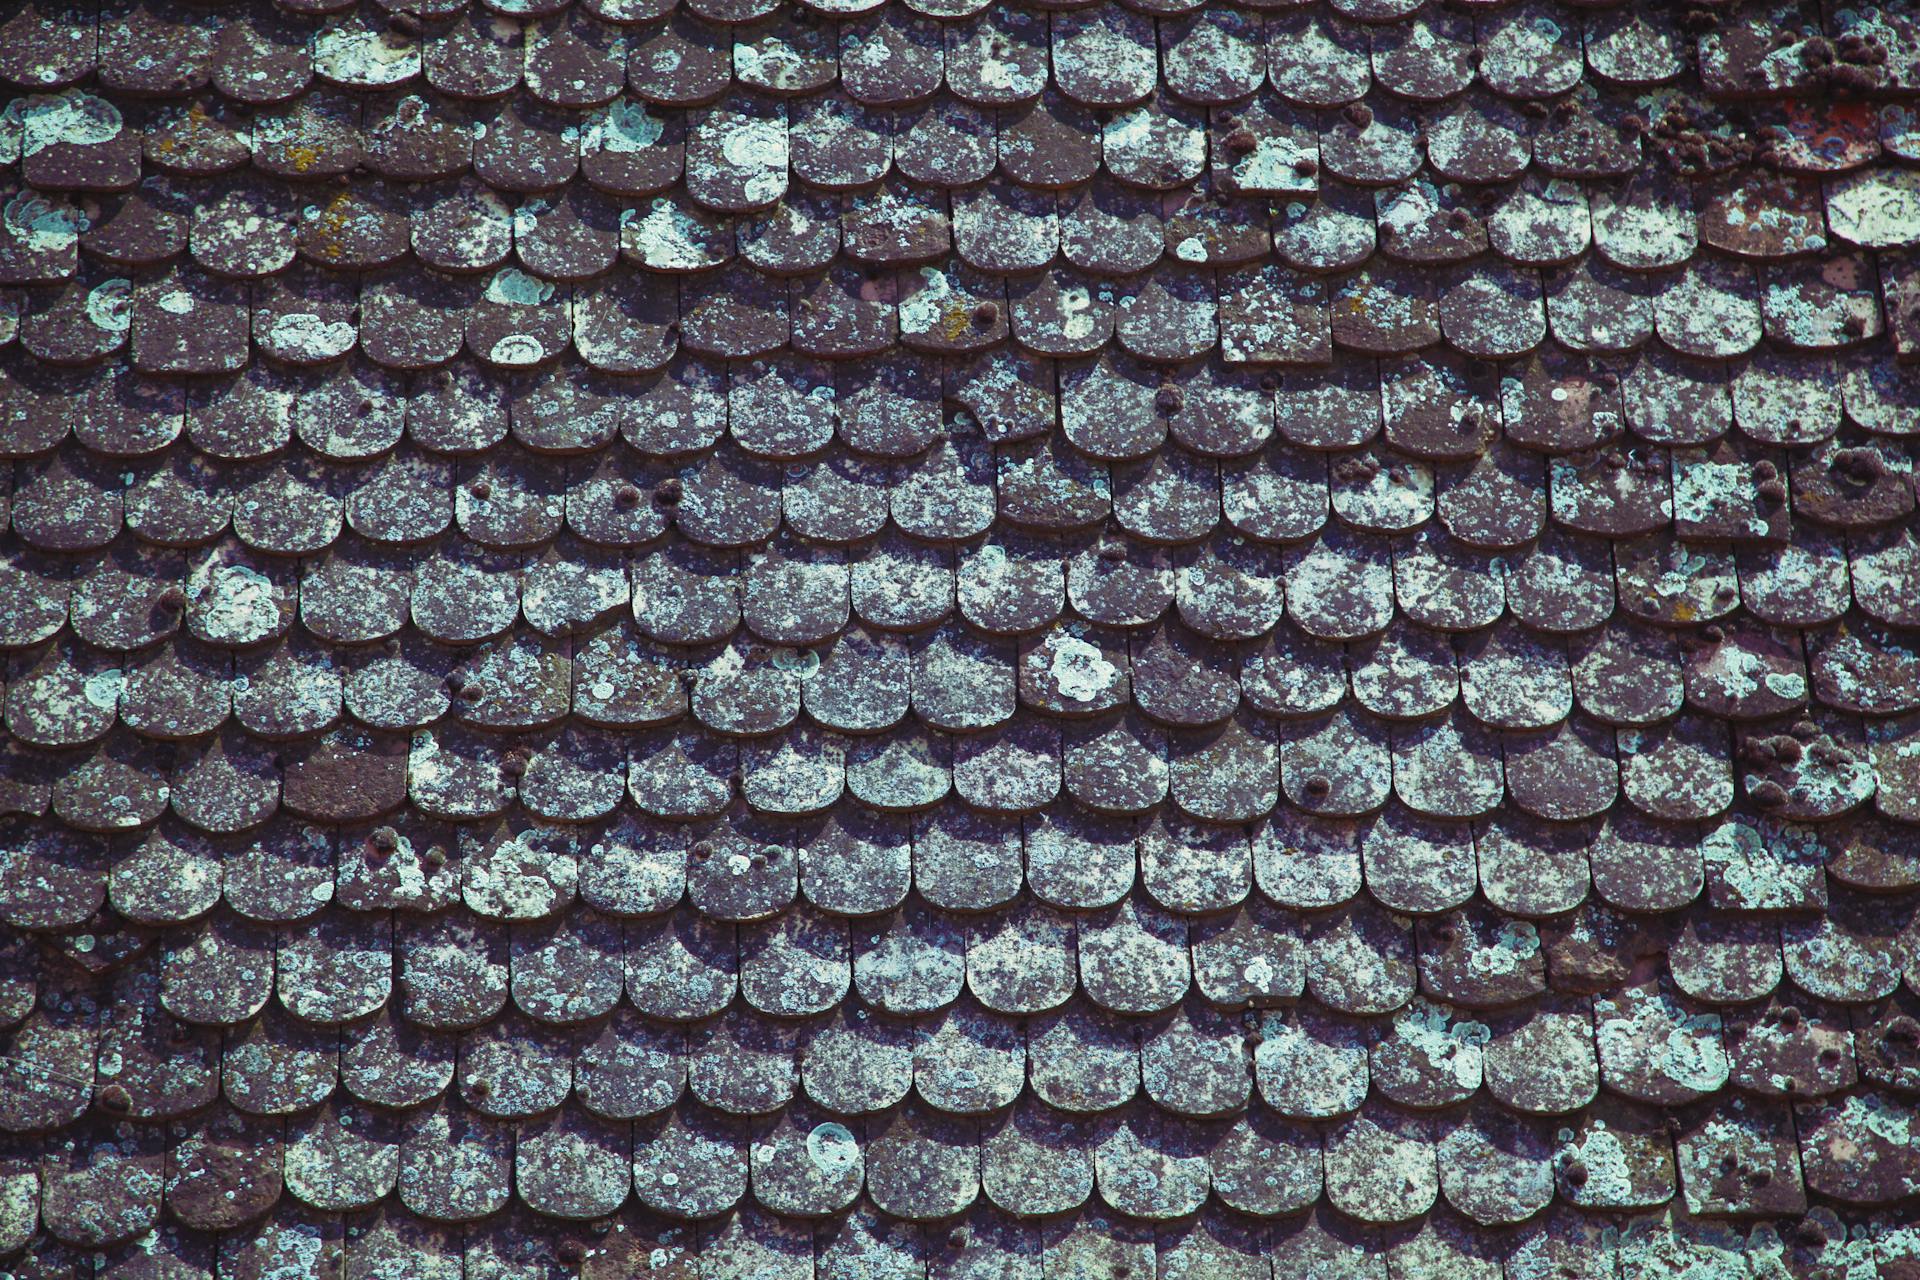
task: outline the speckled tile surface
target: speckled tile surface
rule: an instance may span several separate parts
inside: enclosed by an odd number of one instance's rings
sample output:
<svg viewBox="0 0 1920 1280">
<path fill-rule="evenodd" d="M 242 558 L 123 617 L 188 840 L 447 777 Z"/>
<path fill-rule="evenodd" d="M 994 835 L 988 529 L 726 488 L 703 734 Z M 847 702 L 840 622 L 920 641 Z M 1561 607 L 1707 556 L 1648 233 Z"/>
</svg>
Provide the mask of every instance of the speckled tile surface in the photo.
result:
<svg viewBox="0 0 1920 1280">
<path fill-rule="evenodd" d="M 1920 1272 L 1920 179 L 1920 23 L 1899 4 L 1113 0 L 1020 6 L 971 0 L 7 0 L 0 39 L 0 1271 L 23 1280 L 1589 1280 L 1913 1280 Z"/>
</svg>

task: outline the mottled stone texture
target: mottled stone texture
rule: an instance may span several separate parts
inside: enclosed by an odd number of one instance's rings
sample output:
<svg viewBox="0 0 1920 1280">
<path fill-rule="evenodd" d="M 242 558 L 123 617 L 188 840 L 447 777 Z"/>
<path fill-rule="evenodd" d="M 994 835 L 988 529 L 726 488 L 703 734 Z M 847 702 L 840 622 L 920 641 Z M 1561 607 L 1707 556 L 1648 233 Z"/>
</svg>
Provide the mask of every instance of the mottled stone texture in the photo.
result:
<svg viewBox="0 0 1920 1280">
<path fill-rule="evenodd" d="M 1920 1276 L 1920 371 L 1920 25 L 1897 4 L 1444 0 L 800 0 L 13 0 L 0 19 L 0 1272 L 94 1280 L 1222 1280 Z"/>
</svg>

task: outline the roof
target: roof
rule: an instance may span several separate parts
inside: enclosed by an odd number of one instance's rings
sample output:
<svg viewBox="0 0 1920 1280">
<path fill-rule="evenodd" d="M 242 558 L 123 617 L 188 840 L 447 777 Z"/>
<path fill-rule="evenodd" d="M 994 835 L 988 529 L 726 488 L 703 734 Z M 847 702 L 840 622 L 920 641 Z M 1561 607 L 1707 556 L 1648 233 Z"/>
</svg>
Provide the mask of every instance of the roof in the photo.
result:
<svg viewBox="0 0 1920 1280">
<path fill-rule="evenodd" d="M 1920 412 L 1920 21 L 1878 5 L 1116 0 L 1023 7 L 967 0 L 417 0 L 24 0 L 0 13 L 0 722 L 0 1269 L 30 1277 L 835 1280 L 1219 1280 L 1920 1275 L 1920 538 L 1913 459 Z"/>
</svg>

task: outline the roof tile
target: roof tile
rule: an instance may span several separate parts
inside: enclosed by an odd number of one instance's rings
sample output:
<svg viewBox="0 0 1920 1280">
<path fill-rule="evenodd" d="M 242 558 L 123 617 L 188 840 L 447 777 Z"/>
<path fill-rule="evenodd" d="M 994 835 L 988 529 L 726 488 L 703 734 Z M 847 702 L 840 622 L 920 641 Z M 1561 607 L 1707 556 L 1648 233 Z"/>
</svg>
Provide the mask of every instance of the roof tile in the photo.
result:
<svg viewBox="0 0 1920 1280">
<path fill-rule="evenodd" d="M 1561 1141 L 1557 1162 L 1557 1179 L 1562 1196 L 1574 1204 L 1587 1207 L 1644 1208 L 1665 1204 L 1676 1192 L 1676 1174 L 1672 1139 L 1657 1115 L 1632 1103 L 1610 1098 L 1587 1117 L 1582 1117 Z M 1594 1177 L 1601 1150 L 1618 1150 L 1623 1158 L 1616 1167 L 1609 1159 L 1605 1175 Z"/>
<path fill-rule="evenodd" d="M 1604 814 L 1618 794 L 1619 778 L 1615 741 L 1605 727 L 1578 715 L 1549 730 L 1533 734 L 1509 734 L 1504 741 L 1506 782 L 1509 798 L 1526 813 L 1558 821 L 1575 821 Z"/>
<path fill-rule="evenodd" d="M 716 1275 L 805 1271 L 810 1228 L 764 1216 L 854 1213 L 820 1234 L 817 1268 L 1249 1271 L 1323 1254 L 1360 1273 L 1491 1274 L 1494 1225 L 1566 1203 L 1513 1241 L 1515 1265 L 1675 1266 L 1773 1247 L 1722 1219 L 1803 1214 L 1796 1169 L 1819 1199 L 1883 1203 L 1907 1186 L 1896 1154 L 1838 1175 L 1828 1154 L 1875 1132 L 1899 1067 L 1912 909 L 1907 480 L 1901 109 L 1833 105 L 1835 87 L 1901 84 L 1903 35 L 1877 17 L 1757 13 L 1781 38 L 1551 5 L 1433 15 L 1396 0 L 1232 15 L 1177 0 L 1033 15 L 944 0 L 895 12 L 856 0 L 776 15 L 762 0 L 435 3 L 412 15 L 290 0 L 287 16 L 23 11 L 0 69 L 25 91 L 0 271 L 9 400 L 6 805 L 19 854 L 0 913 L 42 939 L 0 1003 L 25 1012 L 8 1050 L 44 1077 L 4 1117 L 48 1149 L 211 1097 L 216 1027 L 226 1096 L 136 1212 L 180 1200 L 152 1253 L 206 1271 L 215 1230 L 226 1270 L 271 1269 L 311 1238 L 358 1269 L 520 1265 L 520 1239 L 594 1272 L 640 1255 Z M 1787 1266 L 1895 1249 L 1819 1208 L 1788 1234 Z M 38 1258 L 97 1236 L 105 1271 L 130 1258 L 119 1227 L 42 1205 Z M 1343 1172 L 1374 1138 L 1430 1168 L 1410 1186 Z M 351 1210 L 398 1189 L 352 1233 L 297 1206 Z M 1585 1214 L 1654 1209 L 1609 1246 Z M 220 1179 L 258 1165 L 255 1192 L 227 1201 Z M 1352 1239 L 1336 1209 L 1397 1226 Z M 502 1215 L 460 1244 L 437 1225 Z"/>
<path fill-rule="evenodd" d="M 300 92 L 309 83 L 312 72 L 308 29 L 274 8 L 237 17 L 221 30 L 212 58 L 211 81 L 222 93 L 239 101 L 256 105 L 282 102 Z"/>
<path fill-rule="evenodd" d="M 4 25 L 8 48 L 0 74 L 17 84 L 43 89 L 58 88 L 79 81 L 94 69 L 97 50 L 96 34 L 88 12 L 67 4 L 34 4 L 25 6 Z"/>
<path fill-rule="evenodd" d="M 1017 1106 L 1004 1120 L 990 1123 L 983 1150 L 982 1184 L 989 1199 L 1007 1212 L 1025 1215 L 1073 1210 L 1087 1203 L 1094 1187 L 1094 1168 L 1090 1150 L 1091 1127 L 1035 1101 Z M 974 1232 L 964 1227 L 955 1231 L 970 1246 L 974 1241 Z"/>
<path fill-rule="evenodd" d="M 1594 1000 L 1595 1035 L 1604 1081 L 1617 1091 L 1635 1100 L 1668 1105 L 1692 1100 L 1715 1092 L 1731 1071 L 1722 1040 L 1720 1018 L 1695 1012 L 1696 1006 L 1663 983 L 1646 982 Z M 1664 1046 L 1677 1043 L 1685 1046 L 1685 1057 Z"/>
<path fill-rule="evenodd" d="M 1737 1082 L 1759 1094 L 1777 1096 L 1805 1092 L 1817 1095 L 1832 1094 L 1855 1084 L 1855 1036 L 1840 1008 L 1813 1001 L 1804 1011 L 1783 992 L 1775 994 L 1764 1009 L 1730 1021 L 1729 1050 Z"/>
<path fill-rule="evenodd" d="M 1419 1217 L 1432 1205 L 1438 1193 L 1438 1175 L 1431 1124 L 1428 1118 L 1376 1105 L 1328 1129 L 1324 1136 L 1330 1203 L 1364 1223 L 1383 1225 L 1403 1222 Z"/>
<path fill-rule="evenodd" d="M 876 5 L 871 10 L 841 24 L 839 39 L 839 63 L 842 85 L 854 99 L 877 107 L 915 102 L 937 91 L 942 85 L 945 59 L 942 44 L 944 27 L 912 11 Z"/>
<path fill-rule="evenodd" d="M 1210 1177 L 1204 1154 L 1204 1139 L 1197 1125 L 1139 1106 L 1103 1120 L 1096 1130 L 1099 1140 L 1094 1155 L 1096 1178 L 1102 1198 L 1113 1208 L 1132 1217 L 1159 1220 L 1177 1218 L 1194 1211 L 1205 1201 Z"/>
<path fill-rule="evenodd" d="M 474 1221 L 506 1206 L 511 1175 L 513 1134 L 509 1128 L 472 1111 L 453 1098 L 412 1112 L 405 1123 L 398 1188 L 402 1204 L 421 1216 L 441 1223 Z M 485 1237 L 472 1243 L 476 1253 L 486 1248 Z"/>
<path fill-rule="evenodd" d="M 1676 909 L 1687 904 L 1701 892 L 1704 872 L 1692 826 L 1650 818 L 1626 809 L 1616 809 L 1609 816 L 1590 851 L 1596 890 L 1609 902 L 1626 910 Z"/>
<path fill-rule="evenodd" d="M 1797 1109 L 1797 1126 L 1807 1135 L 1801 1140 L 1803 1165 L 1810 1188 L 1848 1203 L 1883 1204 L 1910 1193 L 1917 1179 L 1910 1155 L 1877 1133 L 1873 1121 L 1899 1123 L 1910 1115 L 1902 1102 L 1882 1094 L 1868 1093 L 1850 1096 L 1846 1101 L 1801 1104 Z M 1853 1158 L 1843 1163 L 1836 1159 L 1840 1143 L 1853 1144 Z"/>
<path fill-rule="evenodd" d="M 975 1142 L 977 1125 L 973 1120 L 944 1117 L 910 1105 L 875 1126 L 868 1145 L 868 1190 L 878 1208 L 894 1216 L 915 1220 L 945 1218 L 965 1210 L 980 1193 L 980 1154 Z"/>
</svg>

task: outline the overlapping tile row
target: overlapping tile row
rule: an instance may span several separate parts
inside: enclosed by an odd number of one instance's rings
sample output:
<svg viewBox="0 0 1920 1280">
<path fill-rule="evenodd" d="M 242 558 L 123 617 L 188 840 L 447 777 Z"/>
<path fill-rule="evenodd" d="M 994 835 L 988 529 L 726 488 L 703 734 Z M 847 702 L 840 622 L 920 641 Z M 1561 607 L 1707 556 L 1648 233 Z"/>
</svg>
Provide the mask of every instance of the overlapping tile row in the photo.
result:
<svg viewBox="0 0 1920 1280">
<path fill-rule="evenodd" d="M 1253 6 L 604 0 L 186 5 L 15 6 L 0 21 L 0 513 L 0 1264 L 16 1275 L 914 1278 L 1902 1276 L 1920 1267 L 1920 532 L 1916 532 L 1920 25 L 1877 7 L 1337 3 Z"/>
</svg>

